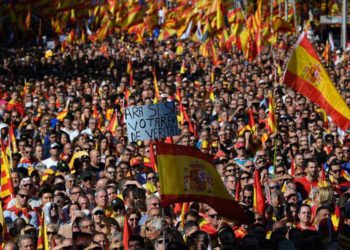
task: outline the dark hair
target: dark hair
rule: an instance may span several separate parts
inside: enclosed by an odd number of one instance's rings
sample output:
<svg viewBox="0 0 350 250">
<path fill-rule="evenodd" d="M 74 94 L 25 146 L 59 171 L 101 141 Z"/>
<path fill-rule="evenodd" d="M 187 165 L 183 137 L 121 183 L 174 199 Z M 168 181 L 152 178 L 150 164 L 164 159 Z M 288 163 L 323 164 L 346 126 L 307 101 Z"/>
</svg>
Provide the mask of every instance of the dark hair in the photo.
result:
<svg viewBox="0 0 350 250">
<path fill-rule="evenodd" d="M 128 242 L 128 246 L 130 242 L 135 241 L 139 241 L 141 243 L 141 247 L 145 247 L 144 240 L 141 236 L 137 235 L 133 235 L 129 237 Z"/>
</svg>

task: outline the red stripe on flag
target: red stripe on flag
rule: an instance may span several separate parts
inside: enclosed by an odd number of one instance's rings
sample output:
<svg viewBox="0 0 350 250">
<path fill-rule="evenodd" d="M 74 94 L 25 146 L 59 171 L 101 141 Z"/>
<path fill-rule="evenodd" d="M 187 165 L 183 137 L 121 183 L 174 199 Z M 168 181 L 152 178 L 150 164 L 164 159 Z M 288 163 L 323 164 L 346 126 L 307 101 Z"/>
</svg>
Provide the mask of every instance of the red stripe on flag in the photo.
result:
<svg viewBox="0 0 350 250">
<path fill-rule="evenodd" d="M 311 101 L 317 104 L 323 108 L 336 124 L 344 130 L 348 129 L 350 125 L 350 121 L 340 113 L 329 103 L 323 98 L 323 94 L 316 88 L 311 84 L 305 80 L 289 71 L 286 71 L 285 76 L 285 83 L 297 91 L 303 93 L 303 95 L 308 97 Z"/>
<path fill-rule="evenodd" d="M 208 162 L 208 163 L 212 164 L 212 160 L 200 151 L 192 147 L 179 145 L 170 144 L 166 144 L 166 146 L 157 148 L 157 156 L 160 157 L 162 156 L 160 155 L 166 155 L 183 156 L 187 156 L 192 157 L 199 158 L 203 160 Z"/>
<path fill-rule="evenodd" d="M 312 56 L 315 60 L 320 61 L 319 58 L 311 44 L 306 38 L 306 33 L 305 33 L 301 40 L 300 42 L 299 40 L 299 46 L 303 47 L 307 52 L 308 55 Z M 295 45 L 298 46 L 298 43 Z"/>
<path fill-rule="evenodd" d="M 173 194 L 175 195 L 161 195 L 161 202 L 162 206 L 167 206 L 172 203 L 181 202 L 202 202 L 207 204 L 210 206 L 215 207 L 215 210 L 221 215 L 228 219 L 232 219 L 232 211 L 235 211 L 235 217 L 240 219 L 240 223 L 248 223 L 248 218 L 239 204 L 230 200 L 220 198 L 211 196 L 211 197 L 206 196 L 202 195 L 192 195 L 188 194 L 184 195 L 180 194 L 179 195 Z"/>
</svg>

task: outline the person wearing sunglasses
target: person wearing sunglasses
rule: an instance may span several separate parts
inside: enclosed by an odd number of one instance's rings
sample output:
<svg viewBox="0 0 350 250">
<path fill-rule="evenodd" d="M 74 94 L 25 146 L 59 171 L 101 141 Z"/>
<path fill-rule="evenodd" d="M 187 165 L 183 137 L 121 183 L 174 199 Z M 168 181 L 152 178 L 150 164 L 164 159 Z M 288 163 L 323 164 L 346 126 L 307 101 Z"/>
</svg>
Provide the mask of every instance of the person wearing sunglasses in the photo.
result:
<svg viewBox="0 0 350 250">
<path fill-rule="evenodd" d="M 8 207 L 4 212 L 4 216 L 5 220 L 6 223 L 11 224 L 18 218 L 22 218 L 28 223 L 29 223 L 36 228 L 40 225 L 38 219 L 37 214 L 28 203 L 28 201 L 30 197 L 28 190 L 21 188 L 20 188 L 16 194 L 15 203 L 12 207 Z"/>
<path fill-rule="evenodd" d="M 350 182 L 346 180 L 343 176 L 343 170 L 342 170 L 340 161 L 336 160 L 333 160 L 330 164 L 329 168 L 330 180 L 334 189 L 335 192 L 339 195 L 340 195 L 345 191 L 343 190 L 348 190 L 350 187 Z"/>
</svg>

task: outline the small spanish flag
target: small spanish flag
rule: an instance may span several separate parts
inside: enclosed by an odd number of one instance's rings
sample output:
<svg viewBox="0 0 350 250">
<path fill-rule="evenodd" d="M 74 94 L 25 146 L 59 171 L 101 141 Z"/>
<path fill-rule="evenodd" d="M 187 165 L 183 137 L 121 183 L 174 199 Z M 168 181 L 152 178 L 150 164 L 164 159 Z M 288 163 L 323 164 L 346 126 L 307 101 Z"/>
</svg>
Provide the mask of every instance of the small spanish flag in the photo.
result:
<svg viewBox="0 0 350 250">
<path fill-rule="evenodd" d="M 57 115 L 56 119 L 60 121 L 64 121 L 62 120 L 67 116 L 68 112 L 68 109 L 65 109 L 63 110 L 57 114 Z"/>
</svg>

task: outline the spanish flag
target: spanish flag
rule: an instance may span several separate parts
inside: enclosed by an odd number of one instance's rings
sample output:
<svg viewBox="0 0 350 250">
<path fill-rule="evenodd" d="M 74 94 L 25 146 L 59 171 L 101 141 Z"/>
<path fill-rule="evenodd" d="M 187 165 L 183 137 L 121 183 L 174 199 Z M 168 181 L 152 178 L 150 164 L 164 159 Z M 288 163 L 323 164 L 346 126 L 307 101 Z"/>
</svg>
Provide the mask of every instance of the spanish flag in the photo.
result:
<svg viewBox="0 0 350 250">
<path fill-rule="evenodd" d="M 208 156 L 192 147 L 156 142 L 157 164 L 160 180 L 161 205 L 167 206 L 173 203 L 184 202 L 202 202 L 207 204 L 217 211 L 221 215 L 226 218 L 232 220 L 242 223 L 246 223 L 248 219 L 246 215 L 240 206 L 227 191 L 215 167 L 212 163 Z"/>
<path fill-rule="evenodd" d="M 129 83 L 130 81 L 130 86 L 133 86 L 133 69 L 131 60 L 129 58 L 127 65 L 127 72 L 129 75 L 130 79 Z"/>
<path fill-rule="evenodd" d="M 116 131 L 116 129 L 118 125 L 117 110 L 113 115 L 110 121 L 108 126 L 106 128 L 107 131 L 109 131 L 114 135 Z"/>
<path fill-rule="evenodd" d="M 68 113 L 68 109 L 65 109 L 63 110 L 57 114 L 57 115 L 56 119 L 60 121 L 63 121 L 65 117 L 66 117 Z"/>
<path fill-rule="evenodd" d="M 348 129 L 350 124 L 350 110 L 345 102 L 332 83 L 327 73 L 323 67 L 315 51 L 307 38 L 307 35 L 304 31 L 300 36 L 295 46 L 295 48 L 289 60 L 284 76 L 284 82 L 289 86 L 321 107 L 331 116 L 333 122 L 343 130 Z"/>
<path fill-rule="evenodd" d="M 254 208 L 255 212 L 259 213 L 260 215 L 264 215 L 265 204 L 265 200 L 264 196 L 263 191 L 260 180 L 260 174 L 258 170 L 256 169 L 255 168 L 254 175 Z"/>
<path fill-rule="evenodd" d="M 277 131 L 277 124 L 276 119 L 274 105 L 275 107 L 273 96 L 270 94 L 268 98 L 269 103 L 268 112 L 268 116 L 267 120 L 269 132 L 272 133 L 276 133 Z"/>
</svg>

